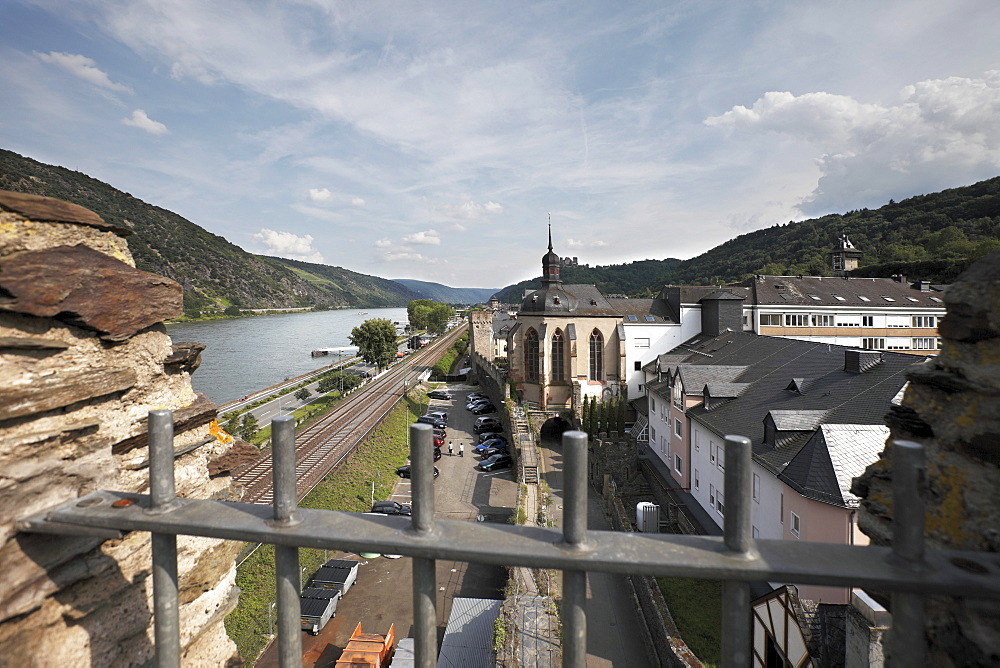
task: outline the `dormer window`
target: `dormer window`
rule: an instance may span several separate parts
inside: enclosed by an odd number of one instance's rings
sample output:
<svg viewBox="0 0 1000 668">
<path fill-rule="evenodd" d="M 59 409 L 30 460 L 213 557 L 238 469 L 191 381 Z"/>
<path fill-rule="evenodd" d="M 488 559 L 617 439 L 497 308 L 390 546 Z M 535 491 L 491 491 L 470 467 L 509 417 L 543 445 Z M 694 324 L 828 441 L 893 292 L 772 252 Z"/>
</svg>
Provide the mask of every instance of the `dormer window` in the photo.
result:
<svg viewBox="0 0 1000 668">
<path fill-rule="evenodd" d="M 560 302 L 560 298 L 558 296 L 554 296 L 553 299 L 553 303 L 554 305 L 558 305 L 562 302 Z"/>
<path fill-rule="evenodd" d="M 592 306 L 596 306 L 597 304 L 596 300 L 591 298 L 590 303 Z"/>
<path fill-rule="evenodd" d="M 536 303 L 538 298 L 537 295 L 532 295 L 532 303 Z"/>
</svg>

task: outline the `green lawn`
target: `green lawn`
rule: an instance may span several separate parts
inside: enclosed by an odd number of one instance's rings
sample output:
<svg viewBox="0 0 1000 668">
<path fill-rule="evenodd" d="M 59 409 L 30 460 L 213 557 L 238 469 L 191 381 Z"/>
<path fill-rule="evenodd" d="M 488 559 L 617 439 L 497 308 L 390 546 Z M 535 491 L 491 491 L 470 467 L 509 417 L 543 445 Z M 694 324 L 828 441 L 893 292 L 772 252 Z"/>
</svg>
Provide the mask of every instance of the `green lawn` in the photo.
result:
<svg viewBox="0 0 1000 668">
<path fill-rule="evenodd" d="M 707 665 L 717 665 L 721 660 L 720 652 L 721 642 L 721 607 L 722 585 L 721 581 L 678 578 L 657 577 L 656 580 L 665 599 L 680 635 L 694 654 Z"/>
</svg>

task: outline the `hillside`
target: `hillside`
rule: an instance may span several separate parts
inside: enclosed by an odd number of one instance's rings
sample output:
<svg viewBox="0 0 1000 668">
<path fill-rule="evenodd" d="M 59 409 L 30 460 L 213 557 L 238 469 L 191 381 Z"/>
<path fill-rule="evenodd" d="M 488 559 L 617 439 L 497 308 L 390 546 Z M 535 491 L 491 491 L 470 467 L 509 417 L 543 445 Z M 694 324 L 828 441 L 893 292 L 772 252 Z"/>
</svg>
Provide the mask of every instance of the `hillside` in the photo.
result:
<svg viewBox="0 0 1000 668">
<path fill-rule="evenodd" d="M 339 307 L 405 306 L 415 295 L 397 282 L 336 268 L 254 255 L 172 212 L 146 203 L 105 183 L 69 169 L 47 165 L 0 148 L 0 189 L 54 197 L 81 205 L 95 212 L 107 222 L 132 229 L 135 234 L 126 239 L 139 269 L 170 277 L 184 287 L 185 311 L 219 310 L 231 304 L 246 308 L 274 308 L 304 306 Z"/>
<path fill-rule="evenodd" d="M 652 288 L 654 294 L 658 289 L 649 287 L 658 284 L 662 276 L 668 275 L 682 264 L 681 260 L 671 258 L 663 260 L 643 260 L 622 264 L 590 267 L 586 266 L 565 266 L 560 269 L 560 276 L 563 282 L 569 284 L 594 284 L 605 294 L 625 294 L 631 296 L 649 295 Z M 540 284 L 540 276 L 504 288 L 498 295 L 503 303 L 520 303 L 525 289 L 536 289 Z"/>
<path fill-rule="evenodd" d="M 889 276 L 895 273 L 942 283 L 951 282 L 972 261 L 1000 247 L 1000 176 L 972 185 L 914 197 L 887 204 L 875 210 L 863 209 L 797 222 L 791 222 L 741 235 L 690 260 L 649 260 L 605 267 L 565 267 L 561 275 L 566 283 L 594 283 L 605 292 L 639 296 L 654 293 L 665 284 L 707 285 L 741 281 L 755 274 L 784 275 L 830 275 L 829 254 L 839 236 L 846 233 L 857 248 L 864 252 L 856 276 Z M 538 287 L 540 278 L 503 288 L 501 300 L 519 302 L 525 287 Z M 637 286 L 637 275 L 649 279 Z"/>
<path fill-rule="evenodd" d="M 399 283 L 418 294 L 420 298 L 451 304 L 464 305 L 486 303 L 492 295 L 497 293 L 498 289 L 478 288 L 453 288 L 441 284 L 410 279 L 393 279 Z"/>
</svg>

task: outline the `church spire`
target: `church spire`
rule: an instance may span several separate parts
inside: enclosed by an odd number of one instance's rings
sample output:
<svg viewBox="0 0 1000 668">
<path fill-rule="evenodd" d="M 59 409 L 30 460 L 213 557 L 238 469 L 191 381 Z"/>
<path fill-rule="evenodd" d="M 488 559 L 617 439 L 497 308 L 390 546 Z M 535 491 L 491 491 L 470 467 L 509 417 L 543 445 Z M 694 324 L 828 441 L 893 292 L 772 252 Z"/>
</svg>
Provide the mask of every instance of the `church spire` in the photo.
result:
<svg viewBox="0 0 1000 668">
<path fill-rule="evenodd" d="M 542 257 L 542 282 L 543 288 L 553 284 L 561 284 L 560 274 L 559 276 L 561 261 L 559 257 L 553 250 L 551 227 L 551 214 L 549 214 L 548 239 L 548 252 Z"/>
</svg>

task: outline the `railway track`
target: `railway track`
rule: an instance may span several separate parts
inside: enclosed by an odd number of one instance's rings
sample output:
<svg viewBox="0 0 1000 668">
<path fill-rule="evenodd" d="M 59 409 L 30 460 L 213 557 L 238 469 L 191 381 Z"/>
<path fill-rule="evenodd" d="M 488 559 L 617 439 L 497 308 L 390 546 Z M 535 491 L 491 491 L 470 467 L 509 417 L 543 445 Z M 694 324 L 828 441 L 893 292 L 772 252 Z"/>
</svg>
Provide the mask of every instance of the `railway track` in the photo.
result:
<svg viewBox="0 0 1000 668">
<path fill-rule="evenodd" d="M 382 420 L 395 406 L 409 388 L 413 386 L 419 373 L 448 349 L 465 329 L 456 328 L 422 349 L 398 362 L 386 372 L 340 402 L 326 415 L 296 434 L 296 466 L 297 496 L 300 501 L 327 475 L 348 457 L 358 445 Z M 235 481 L 244 487 L 243 502 L 266 504 L 273 503 L 272 484 L 272 459 L 270 452 L 236 477 Z"/>
</svg>

